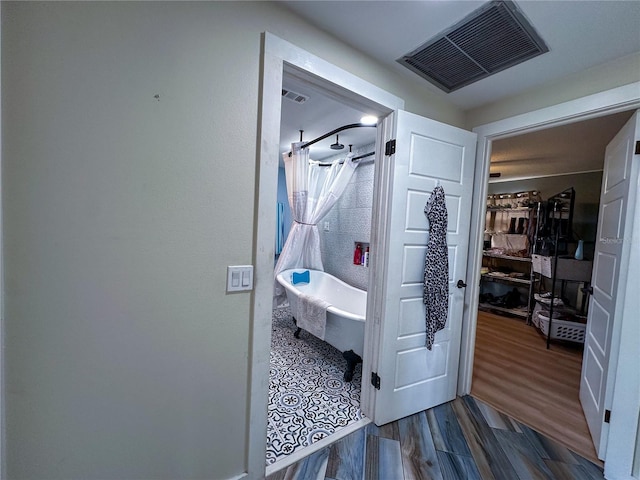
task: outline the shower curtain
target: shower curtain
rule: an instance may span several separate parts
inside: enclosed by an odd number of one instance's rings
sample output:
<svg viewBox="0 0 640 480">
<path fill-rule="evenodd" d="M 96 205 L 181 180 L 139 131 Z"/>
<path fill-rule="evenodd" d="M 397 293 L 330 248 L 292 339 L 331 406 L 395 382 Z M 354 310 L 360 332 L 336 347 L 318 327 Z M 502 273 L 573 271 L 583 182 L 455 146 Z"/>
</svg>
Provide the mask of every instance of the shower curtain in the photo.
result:
<svg viewBox="0 0 640 480">
<path fill-rule="evenodd" d="M 321 256 L 319 235 L 317 224 L 330 210 L 344 191 L 358 164 L 352 160 L 354 154 L 349 153 L 342 164 L 336 162 L 330 167 L 322 167 L 316 164 L 310 164 L 308 148 L 301 148 L 304 142 L 292 143 L 291 156 L 283 154 L 288 197 L 293 219 L 292 227 L 275 268 L 274 276 L 287 269 L 298 268 L 324 270 Z M 286 299 L 285 289 L 275 280 L 274 285 L 274 307 L 283 304 Z"/>
</svg>

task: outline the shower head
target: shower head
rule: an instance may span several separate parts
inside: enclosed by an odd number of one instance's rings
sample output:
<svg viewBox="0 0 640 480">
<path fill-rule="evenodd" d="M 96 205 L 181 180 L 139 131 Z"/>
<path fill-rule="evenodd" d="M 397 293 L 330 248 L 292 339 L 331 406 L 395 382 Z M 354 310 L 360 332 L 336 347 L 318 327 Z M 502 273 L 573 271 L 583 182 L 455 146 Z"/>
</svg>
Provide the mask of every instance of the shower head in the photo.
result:
<svg viewBox="0 0 640 480">
<path fill-rule="evenodd" d="M 330 145 L 330 148 L 334 150 L 340 150 L 344 148 L 344 145 L 339 143 L 339 137 L 340 136 L 336 135 L 336 143 Z"/>
</svg>

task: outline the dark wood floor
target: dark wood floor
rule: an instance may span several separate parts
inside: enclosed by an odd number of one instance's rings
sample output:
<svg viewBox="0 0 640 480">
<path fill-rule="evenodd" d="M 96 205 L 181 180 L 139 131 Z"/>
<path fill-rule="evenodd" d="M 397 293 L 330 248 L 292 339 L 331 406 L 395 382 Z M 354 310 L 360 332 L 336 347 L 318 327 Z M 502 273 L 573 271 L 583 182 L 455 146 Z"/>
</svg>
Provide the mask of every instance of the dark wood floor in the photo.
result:
<svg viewBox="0 0 640 480">
<path fill-rule="evenodd" d="M 602 464 L 597 458 L 579 400 L 579 391 L 582 357 L 582 350 L 579 345 L 552 343 L 550 349 L 546 350 L 546 341 L 533 326 L 527 326 L 523 320 L 496 315 L 479 311 L 476 338 L 473 377 L 471 394 L 489 405 L 551 438 L 597 464 Z"/>
<path fill-rule="evenodd" d="M 272 473 L 266 480 L 460 480 L 465 479 L 504 480 L 546 479 L 571 480 L 600 480 L 604 478 L 600 468 L 559 444 L 501 413 L 479 400 L 466 396 L 424 412 L 416 414 L 381 427 L 371 424 L 349 435 L 325 448 L 282 470 Z"/>
</svg>

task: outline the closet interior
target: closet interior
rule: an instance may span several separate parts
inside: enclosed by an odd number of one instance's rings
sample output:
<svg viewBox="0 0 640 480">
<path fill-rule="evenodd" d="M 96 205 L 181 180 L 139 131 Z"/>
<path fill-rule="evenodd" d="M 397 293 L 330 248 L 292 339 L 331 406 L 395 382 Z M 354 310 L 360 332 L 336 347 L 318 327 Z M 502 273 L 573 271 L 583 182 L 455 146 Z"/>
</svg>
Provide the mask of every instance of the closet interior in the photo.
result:
<svg viewBox="0 0 640 480">
<path fill-rule="evenodd" d="M 491 312 L 509 320 L 520 320 L 538 331 L 541 341 L 551 348 L 556 343 L 580 349 L 584 342 L 584 335 L 588 314 L 591 277 L 596 238 L 605 148 L 634 112 L 622 112 L 616 114 L 493 141 L 486 211 L 479 311 Z"/>
<path fill-rule="evenodd" d="M 479 305 L 480 309 L 524 319 L 527 324 L 535 326 L 546 339 L 548 347 L 552 340 L 580 343 L 584 343 L 584 337 L 592 261 L 584 256 L 584 240 L 574 233 L 573 225 L 576 194 L 574 187 L 570 187 L 544 200 L 539 190 L 492 194 L 488 195 L 480 300 Z M 570 281 L 579 284 L 571 286 Z"/>
<path fill-rule="evenodd" d="M 606 147 L 634 112 L 623 112 L 616 114 L 493 141 L 486 213 L 480 293 L 472 388 L 472 395 L 517 418 L 533 428 L 549 435 L 594 461 L 598 462 L 579 398 L 580 376 L 589 311 L 592 275 Z"/>
</svg>

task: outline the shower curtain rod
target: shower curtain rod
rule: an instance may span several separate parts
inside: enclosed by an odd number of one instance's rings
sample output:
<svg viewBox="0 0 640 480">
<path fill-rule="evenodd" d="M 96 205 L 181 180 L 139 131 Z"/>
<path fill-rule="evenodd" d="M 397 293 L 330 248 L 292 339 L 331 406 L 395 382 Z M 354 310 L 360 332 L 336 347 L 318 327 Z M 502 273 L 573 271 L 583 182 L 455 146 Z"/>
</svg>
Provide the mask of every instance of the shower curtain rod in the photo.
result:
<svg viewBox="0 0 640 480">
<path fill-rule="evenodd" d="M 372 151 L 359 156 L 354 157 L 352 160 L 355 161 L 371 156 L 375 155 L 376 151 Z M 332 163 L 319 163 L 316 165 L 323 167 L 327 166 L 331 166 L 334 164 Z M 338 163 L 344 163 L 344 160 L 342 160 Z"/>
<path fill-rule="evenodd" d="M 377 125 L 372 125 L 360 123 L 354 123 L 339 127 L 334 130 L 319 137 L 306 143 L 301 146 L 302 149 L 306 148 L 318 142 L 336 134 L 342 131 L 349 129 L 363 127 L 377 127 Z M 289 158 L 292 154 L 291 150 L 288 154 Z M 301 129 L 301 136 L 303 131 Z"/>
<path fill-rule="evenodd" d="M 374 151 L 372 151 L 359 156 L 353 158 L 353 161 L 359 160 L 367 157 L 375 155 L 376 152 Z"/>
</svg>

